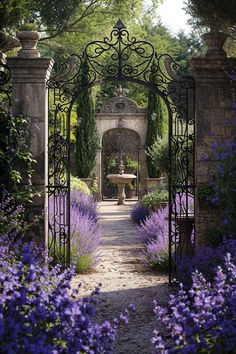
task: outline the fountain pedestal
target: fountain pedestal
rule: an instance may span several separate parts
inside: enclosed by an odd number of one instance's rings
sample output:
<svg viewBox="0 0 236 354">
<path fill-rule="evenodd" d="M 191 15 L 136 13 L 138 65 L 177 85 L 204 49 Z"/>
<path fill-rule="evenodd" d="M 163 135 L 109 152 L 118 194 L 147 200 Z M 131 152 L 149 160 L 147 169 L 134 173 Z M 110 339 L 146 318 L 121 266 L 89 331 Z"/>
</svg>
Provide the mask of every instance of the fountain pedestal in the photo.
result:
<svg viewBox="0 0 236 354">
<path fill-rule="evenodd" d="M 110 180 L 111 183 L 117 184 L 118 190 L 118 192 L 117 196 L 118 200 L 117 204 L 120 205 L 126 204 L 125 203 L 126 196 L 125 193 L 125 184 L 130 183 L 132 180 L 137 178 L 135 175 L 131 174 L 126 174 L 122 173 L 124 174 L 110 174 L 105 177 Z"/>
</svg>

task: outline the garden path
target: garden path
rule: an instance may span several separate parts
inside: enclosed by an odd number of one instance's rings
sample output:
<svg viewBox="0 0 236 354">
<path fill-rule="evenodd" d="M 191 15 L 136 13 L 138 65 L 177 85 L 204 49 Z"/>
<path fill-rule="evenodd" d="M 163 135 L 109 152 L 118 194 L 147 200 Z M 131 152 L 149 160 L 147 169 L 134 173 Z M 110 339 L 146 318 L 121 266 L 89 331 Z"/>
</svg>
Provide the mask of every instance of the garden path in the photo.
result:
<svg viewBox="0 0 236 354">
<path fill-rule="evenodd" d="M 82 282 L 81 295 L 89 295 L 98 283 L 102 283 L 101 292 L 96 310 L 96 319 L 98 322 L 115 317 L 126 307 L 131 303 L 136 305 L 136 312 L 131 314 L 129 325 L 121 329 L 115 347 L 114 354 L 149 354 L 153 353 L 153 345 L 149 342 L 152 336 L 152 332 L 155 327 L 156 321 L 152 311 L 152 302 L 155 297 L 162 304 L 166 303 L 168 291 L 167 276 L 150 271 L 140 262 L 139 255 L 142 245 L 135 231 L 135 226 L 130 217 L 130 208 L 134 202 L 128 202 L 127 205 L 118 206 L 113 200 L 99 203 L 102 231 L 101 260 L 95 271 L 88 274 L 82 274 L 74 278 L 74 284 Z"/>
</svg>

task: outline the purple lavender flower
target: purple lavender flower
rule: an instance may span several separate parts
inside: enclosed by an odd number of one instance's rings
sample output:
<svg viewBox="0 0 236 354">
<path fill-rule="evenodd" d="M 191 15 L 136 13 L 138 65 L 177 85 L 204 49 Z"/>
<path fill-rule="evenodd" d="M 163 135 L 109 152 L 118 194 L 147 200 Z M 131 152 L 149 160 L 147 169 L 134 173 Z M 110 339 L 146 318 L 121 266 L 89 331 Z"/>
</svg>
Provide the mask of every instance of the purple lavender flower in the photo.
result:
<svg viewBox="0 0 236 354">
<path fill-rule="evenodd" d="M 71 289 L 70 283 L 74 273 L 73 267 L 62 272 L 59 266 L 49 269 L 48 265 L 43 263 L 43 259 L 39 257 L 40 251 L 31 244 L 18 243 L 22 253 L 22 258 L 16 258 L 8 238 L 0 238 L 0 340 L 2 353 L 66 353 L 92 353 L 96 354 L 111 353 L 118 329 L 122 322 L 127 324 L 129 313 L 132 309 L 128 309 L 111 321 L 106 321 L 101 324 L 96 324 L 93 319 L 96 302 L 94 297 L 98 292 L 97 288 L 92 296 L 78 299 L 78 289 Z"/>
<path fill-rule="evenodd" d="M 73 251 L 73 257 L 77 258 L 83 255 L 89 255 L 92 259 L 91 266 L 95 266 L 98 261 L 98 256 L 97 252 L 101 241 L 101 230 L 97 222 L 96 223 L 90 214 L 84 213 L 77 209 L 75 205 L 71 209 L 71 248 Z"/>
<path fill-rule="evenodd" d="M 142 241 L 147 244 L 153 241 L 158 241 L 162 239 L 168 239 L 168 208 L 160 208 L 159 210 L 153 213 L 143 222 L 141 224 L 137 229 L 139 235 Z"/>
<path fill-rule="evenodd" d="M 197 271 L 193 275 L 192 286 L 189 291 L 185 291 L 181 284 L 177 295 L 170 295 L 169 305 L 167 309 L 160 306 L 154 300 L 154 311 L 158 320 L 162 323 L 163 330 L 154 330 L 153 335 L 152 342 L 155 346 L 157 354 L 171 353 L 176 354 L 183 353 L 213 353 L 219 353 L 230 354 L 236 352 L 236 308 L 235 304 L 236 296 L 236 266 L 232 263 L 230 255 L 226 254 L 224 262 L 224 268 L 218 267 L 212 284 L 206 281 L 205 277 Z"/>
<path fill-rule="evenodd" d="M 144 243 L 145 247 L 140 256 L 143 262 L 153 268 L 156 268 L 160 270 L 168 270 L 168 207 L 165 208 L 161 208 L 157 211 L 153 213 L 147 218 L 141 224 L 137 229 L 139 235 L 141 239 Z"/>
<path fill-rule="evenodd" d="M 148 208 L 144 207 L 139 203 L 137 203 L 133 205 L 131 212 L 131 217 L 134 222 L 138 223 L 142 222 L 149 216 L 149 212 Z"/>
</svg>

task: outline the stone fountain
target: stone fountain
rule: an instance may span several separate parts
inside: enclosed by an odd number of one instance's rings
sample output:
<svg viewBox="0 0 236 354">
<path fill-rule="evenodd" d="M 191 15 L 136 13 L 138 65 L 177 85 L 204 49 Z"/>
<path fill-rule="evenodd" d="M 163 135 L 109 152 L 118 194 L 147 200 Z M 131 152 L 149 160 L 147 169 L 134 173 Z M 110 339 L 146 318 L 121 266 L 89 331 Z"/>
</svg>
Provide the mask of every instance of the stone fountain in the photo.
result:
<svg viewBox="0 0 236 354">
<path fill-rule="evenodd" d="M 124 171 L 125 166 L 124 165 L 122 158 L 120 159 L 119 170 L 119 174 L 110 174 L 105 177 L 110 180 L 111 183 L 117 184 L 118 190 L 117 196 L 118 200 L 117 204 L 120 205 L 126 204 L 125 203 L 126 196 L 125 193 L 125 184 L 130 183 L 132 180 L 138 178 L 133 174 L 125 174 Z"/>
</svg>

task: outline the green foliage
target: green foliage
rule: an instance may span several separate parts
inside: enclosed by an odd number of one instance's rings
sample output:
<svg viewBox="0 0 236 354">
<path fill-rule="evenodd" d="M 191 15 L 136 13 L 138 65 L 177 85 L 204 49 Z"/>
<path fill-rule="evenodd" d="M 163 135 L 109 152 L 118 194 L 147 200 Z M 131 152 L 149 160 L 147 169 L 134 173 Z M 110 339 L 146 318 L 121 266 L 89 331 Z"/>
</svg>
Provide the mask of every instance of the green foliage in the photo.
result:
<svg viewBox="0 0 236 354">
<path fill-rule="evenodd" d="M 17 116 L 11 116 L 9 112 L 0 106 L 0 172 L 1 170 L 0 179 L 0 196 L 2 197 L 5 191 L 9 192 L 17 202 L 22 203 L 29 202 L 33 196 L 33 189 L 31 185 L 31 179 L 33 171 L 33 165 L 35 162 L 29 149 L 29 145 L 30 139 L 27 119 L 21 115 Z"/>
<path fill-rule="evenodd" d="M 92 175 L 92 180 L 90 190 L 93 195 L 95 193 L 98 192 L 98 187 L 97 178 L 95 174 Z"/>
<path fill-rule="evenodd" d="M 129 155 L 125 155 L 123 158 L 123 160 L 125 167 L 125 173 L 130 173 L 137 174 L 138 166 L 138 161 L 134 159 L 132 159 Z M 107 174 L 118 173 L 119 169 L 120 158 L 119 156 L 115 156 L 108 159 L 107 158 L 106 167 Z"/>
<path fill-rule="evenodd" d="M 153 207 L 157 204 L 161 202 L 168 202 L 169 198 L 169 194 L 167 190 L 158 189 L 153 192 L 146 195 L 141 199 L 141 205 L 148 208 L 152 208 Z"/>
<path fill-rule="evenodd" d="M 154 145 L 149 146 L 146 152 L 146 155 L 149 159 L 151 164 L 155 167 L 158 172 L 158 176 L 168 176 L 169 170 L 170 169 L 169 162 L 169 146 L 168 142 L 167 137 L 163 137 L 165 138 L 157 138 L 157 140 L 152 144 Z"/>
<path fill-rule="evenodd" d="M 88 187 L 85 182 L 81 181 L 78 177 L 71 176 L 70 179 L 70 189 L 73 190 L 78 190 L 87 195 L 88 195 L 92 194 L 90 193 L 90 189 Z"/>
<path fill-rule="evenodd" d="M 226 32 L 231 33 L 235 36 L 236 22 L 236 2 L 233 0 L 220 0 L 222 1 L 210 0 L 207 1 L 203 0 L 187 0 L 185 4 L 186 4 L 186 12 L 192 16 L 192 23 L 197 27 L 205 27 L 209 28 L 214 31 L 222 31 Z"/>
<path fill-rule="evenodd" d="M 222 244 L 223 239 L 222 232 L 221 230 L 214 228 L 206 228 L 203 233 L 203 236 L 205 240 L 206 245 L 214 247 L 220 246 L 218 245 Z"/>
<path fill-rule="evenodd" d="M 137 173 L 138 167 L 138 161 L 131 158 L 129 156 L 125 156 L 125 172 L 128 173 L 135 173 L 133 174 Z"/>
<path fill-rule="evenodd" d="M 200 201 L 209 206 L 214 206 L 211 201 L 214 196 L 215 196 L 215 192 L 213 186 L 208 184 L 209 183 L 201 183 L 203 184 L 199 184 L 196 191 L 196 194 Z"/>
<path fill-rule="evenodd" d="M 93 263 L 91 255 L 87 254 L 83 255 L 82 255 L 74 259 L 75 269 L 76 273 L 82 273 L 87 271 L 92 267 L 92 263 Z M 74 251 L 72 248 L 72 261 L 73 259 L 73 253 L 76 252 L 76 248 Z"/>
<path fill-rule="evenodd" d="M 164 114 L 162 104 L 162 100 L 159 95 L 158 95 L 150 90 L 149 93 L 148 97 L 147 114 L 148 120 L 147 127 L 146 144 L 147 150 L 154 144 L 158 137 L 162 137 L 163 135 L 164 119 Z M 158 168 L 153 162 L 152 158 L 147 154 L 146 156 L 147 170 L 148 168 L 149 177 L 153 178 L 154 177 L 160 177 L 160 171 Z M 154 121 L 152 118 L 152 114 L 154 113 L 156 114 L 156 118 Z"/>
<path fill-rule="evenodd" d="M 0 29 L 7 31 L 15 31 L 19 29 L 23 29 L 27 28 L 27 24 L 32 23 L 39 29 L 43 26 L 48 32 L 55 30 L 60 31 L 66 30 L 65 25 L 68 20 L 73 18 L 74 13 L 79 7 L 83 0 L 59 0 L 55 2 L 55 0 L 44 0 L 42 3 L 37 0 L 6 0 L 1 3 L 0 12 L 1 22 Z"/>
<path fill-rule="evenodd" d="M 151 268 L 154 270 L 160 271 L 163 272 L 168 272 L 169 268 L 169 252 L 167 247 L 166 249 L 159 252 L 158 255 L 158 260 L 153 257 L 146 257 L 146 261 L 150 267 Z"/>
<path fill-rule="evenodd" d="M 79 96 L 77 102 L 77 114 L 78 118 L 81 118 L 81 122 L 77 125 L 75 133 L 76 139 L 76 151 L 75 155 L 76 165 L 76 171 L 78 176 L 82 178 L 88 178 L 95 164 L 96 153 L 98 145 L 98 139 L 96 129 L 96 124 L 94 110 L 94 103 L 92 99 L 90 89 L 86 89 L 86 85 L 88 84 L 88 65 L 86 61 L 83 63 L 81 85 L 85 88 Z"/>
</svg>

